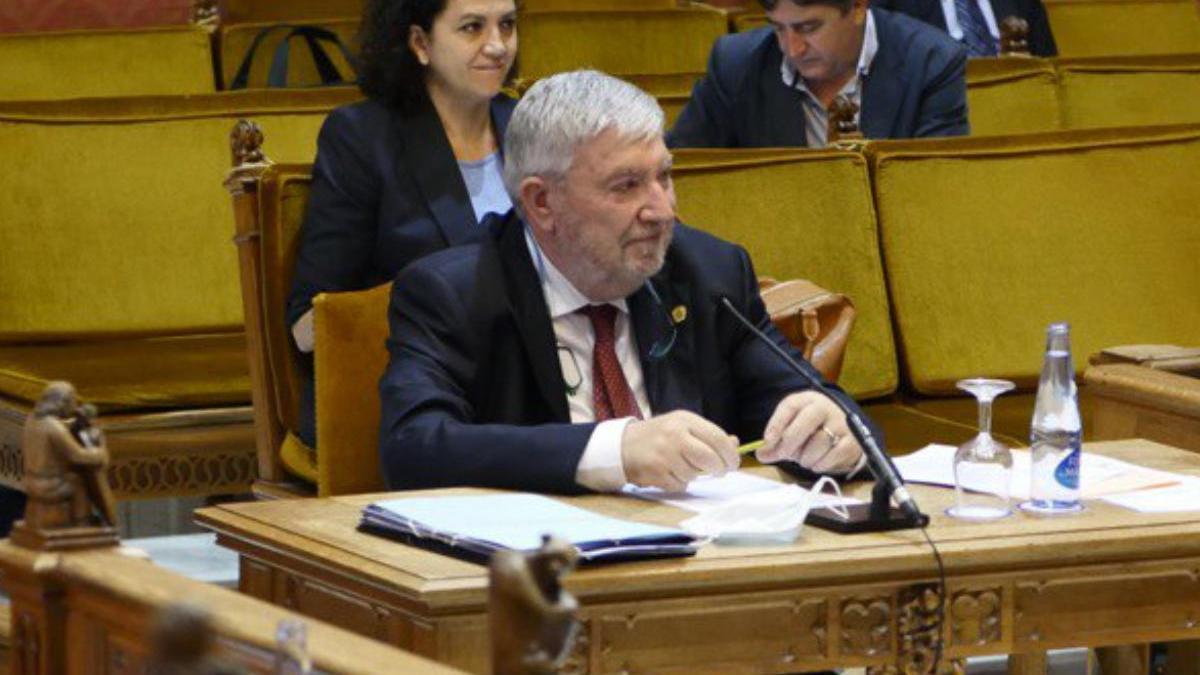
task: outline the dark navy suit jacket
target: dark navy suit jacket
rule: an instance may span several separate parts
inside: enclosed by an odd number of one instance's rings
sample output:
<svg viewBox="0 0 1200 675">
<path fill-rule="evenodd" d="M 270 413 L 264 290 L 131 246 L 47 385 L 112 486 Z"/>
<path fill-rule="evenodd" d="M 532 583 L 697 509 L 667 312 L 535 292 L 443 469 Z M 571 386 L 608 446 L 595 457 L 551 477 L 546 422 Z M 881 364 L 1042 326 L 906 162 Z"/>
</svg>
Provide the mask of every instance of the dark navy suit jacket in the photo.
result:
<svg viewBox="0 0 1200 675">
<path fill-rule="evenodd" d="M 1057 55 L 1057 48 L 1050 27 L 1046 12 L 1041 0 L 990 0 L 994 15 L 998 24 L 1007 16 L 1016 16 L 1025 19 L 1029 25 L 1028 42 L 1031 54 L 1042 57 L 1052 57 Z M 908 15 L 943 31 L 946 31 L 946 23 L 940 0 L 872 0 L 871 6 Z"/>
<path fill-rule="evenodd" d="M 405 265 L 434 251 L 480 239 L 487 231 L 478 224 L 464 181 L 438 115 L 430 103 L 410 113 L 402 113 L 371 99 L 339 108 L 328 116 L 320 132 L 307 213 L 302 227 L 287 315 L 289 326 L 310 309 L 313 297 L 321 292 L 359 290 L 391 281 Z M 516 102 L 501 94 L 491 104 L 492 123 L 498 140 L 502 138 Z M 311 375 L 301 400 L 301 438 L 311 446 L 314 439 Z"/>
<path fill-rule="evenodd" d="M 465 485 L 564 493 L 583 491 L 575 481 L 576 467 L 596 424 L 571 424 L 567 396 L 549 313 L 519 217 L 512 213 L 506 219 L 494 218 L 495 239 L 433 254 L 407 267 L 394 284 L 390 308 L 389 365 L 380 383 L 382 409 L 380 451 L 387 486 L 393 490 Z M 801 363 L 814 378 L 819 376 L 772 326 L 765 312 L 748 255 L 741 248 L 679 224 L 663 268 L 651 281 L 662 303 L 643 287 L 627 298 L 650 405 L 657 414 L 683 408 L 704 416 L 745 441 L 759 439 L 777 403 L 788 393 L 808 388 L 808 384 L 715 303 L 714 296 L 725 296 Z M 671 350 L 661 360 L 648 357 L 652 346 L 670 335 L 672 310 L 679 305 L 687 308 Z M 855 407 L 844 393 L 836 394 Z"/>
<path fill-rule="evenodd" d="M 780 72 L 783 56 L 771 27 L 719 37 L 712 50 L 706 71 L 667 138 L 671 147 L 762 147 L 807 145 L 801 93 L 783 83 Z M 873 139 L 968 135 L 965 75 L 966 51 L 946 34 L 906 16 L 873 9 L 879 48 L 863 83 L 860 128 L 864 136 Z"/>
</svg>

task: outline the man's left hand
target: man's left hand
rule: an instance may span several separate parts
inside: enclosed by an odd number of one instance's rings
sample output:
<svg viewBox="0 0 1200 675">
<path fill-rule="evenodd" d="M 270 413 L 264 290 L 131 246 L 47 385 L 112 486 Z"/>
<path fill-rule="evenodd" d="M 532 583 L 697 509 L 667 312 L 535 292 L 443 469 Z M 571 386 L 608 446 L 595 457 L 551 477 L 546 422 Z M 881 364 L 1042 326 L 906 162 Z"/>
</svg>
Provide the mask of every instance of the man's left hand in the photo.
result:
<svg viewBox="0 0 1200 675">
<path fill-rule="evenodd" d="M 849 430 L 845 415 L 828 397 L 812 391 L 790 394 L 778 404 L 764 431 L 764 445 L 756 453 L 756 458 L 763 463 L 792 461 L 813 472 L 827 474 L 842 474 L 852 471 L 859 463 L 864 452 Z"/>
</svg>

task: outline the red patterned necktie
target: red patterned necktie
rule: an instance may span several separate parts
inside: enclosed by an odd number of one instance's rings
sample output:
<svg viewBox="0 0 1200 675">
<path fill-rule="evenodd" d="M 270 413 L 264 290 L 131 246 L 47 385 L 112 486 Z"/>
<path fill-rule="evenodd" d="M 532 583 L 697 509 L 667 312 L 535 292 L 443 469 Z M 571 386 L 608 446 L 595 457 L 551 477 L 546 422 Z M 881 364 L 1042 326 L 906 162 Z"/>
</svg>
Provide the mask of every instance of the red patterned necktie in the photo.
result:
<svg viewBox="0 0 1200 675">
<path fill-rule="evenodd" d="M 577 311 L 591 320 L 595 336 L 592 373 L 594 414 L 596 422 L 631 416 L 641 420 L 642 415 L 632 391 L 626 379 L 615 351 L 615 321 L 617 308 L 609 304 L 584 306 Z"/>
</svg>

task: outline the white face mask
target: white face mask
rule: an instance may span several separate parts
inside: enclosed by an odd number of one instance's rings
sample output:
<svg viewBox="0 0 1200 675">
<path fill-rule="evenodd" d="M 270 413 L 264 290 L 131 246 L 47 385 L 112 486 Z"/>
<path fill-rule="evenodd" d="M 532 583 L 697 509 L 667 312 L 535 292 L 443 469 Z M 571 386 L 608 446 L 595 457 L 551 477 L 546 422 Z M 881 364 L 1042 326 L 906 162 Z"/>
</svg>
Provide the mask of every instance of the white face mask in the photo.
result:
<svg viewBox="0 0 1200 675">
<path fill-rule="evenodd" d="M 840 487 L 828 476 L 820 478 L 810 491 L 796 485 L 785 485 L 776 489 L 749 494 L 732 500 L 718 507 L 707 510 L 681 523 L 682 528 L 695 535 L 715 539 L 719 544 L 742 545 L 784 544 L 793 542 L 800 535 L 806 516 L 816 496 L 830 486 L 840 502 Z M 844 518 L 849 517 L 844 506 L 830 506 L 833 510 Z"/>
</svg>

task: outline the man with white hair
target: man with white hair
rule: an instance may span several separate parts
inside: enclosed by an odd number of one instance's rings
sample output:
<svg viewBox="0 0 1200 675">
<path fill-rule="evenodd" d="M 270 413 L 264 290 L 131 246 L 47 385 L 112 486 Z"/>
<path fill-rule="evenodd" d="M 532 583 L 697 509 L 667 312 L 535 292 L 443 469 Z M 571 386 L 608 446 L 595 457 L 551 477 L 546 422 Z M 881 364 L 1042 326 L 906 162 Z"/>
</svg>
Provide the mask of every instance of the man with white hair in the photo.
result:
<svg viewBox="0 0 1200 675">
<path fill-rule="evenodd" d="M 739 466 L 738 442 L 765 439 L 757 457 L 764 462 L 787 461 L 805 472 L 843 474 L 861 469 L 863 454 L 835 403 L 817 392 L 713 300 L 723 296 L 802 362 L 767 318 L 746 251 L 676 222 L 670 155 L 663 141 L 663 113 L 653 98 L 631 85 L 595 71 L 576 71 L 540 80 L 521 99 L 506 130 L 504 180 L 516 209 L 490 223 L 493 236 L 485 242 L 441 251 L 409 266 L 396 280 L 390 305 L 390 362 L 380 384 L 382 412 L 380 448 L 386 481 L 392 489 L 469 485 L 561 493 L 617 490 L 627 483 L 678 490 L 700 475 L 720 475 Z"/>
</svg>

